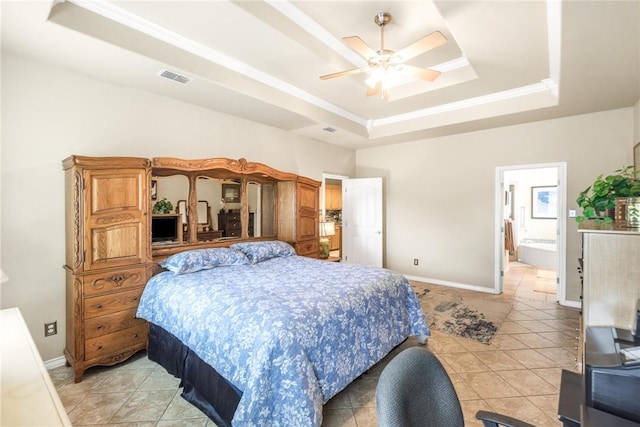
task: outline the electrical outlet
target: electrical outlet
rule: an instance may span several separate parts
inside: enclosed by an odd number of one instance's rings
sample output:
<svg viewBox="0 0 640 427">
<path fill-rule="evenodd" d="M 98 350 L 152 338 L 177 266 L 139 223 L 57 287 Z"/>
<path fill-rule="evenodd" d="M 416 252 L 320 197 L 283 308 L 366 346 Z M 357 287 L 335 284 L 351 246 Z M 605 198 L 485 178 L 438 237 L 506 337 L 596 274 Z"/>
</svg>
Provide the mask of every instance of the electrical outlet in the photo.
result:
<svg viewBox="0 0 640 427">
<path fill-rule="evenodd" d="M 58 334 L 57 333 L 57 321 L 52 321 L 54 322 L 45 323 L 44 326 L 45 331 L 44 336 L 46 337 L 54 335 Z"/>
<path fill-rule="evenodd" d="M 415 266 L 419 265 L 419 261 L 418 259 L 414 259 L 414 260 L 413 262 Z"/>
</svg>

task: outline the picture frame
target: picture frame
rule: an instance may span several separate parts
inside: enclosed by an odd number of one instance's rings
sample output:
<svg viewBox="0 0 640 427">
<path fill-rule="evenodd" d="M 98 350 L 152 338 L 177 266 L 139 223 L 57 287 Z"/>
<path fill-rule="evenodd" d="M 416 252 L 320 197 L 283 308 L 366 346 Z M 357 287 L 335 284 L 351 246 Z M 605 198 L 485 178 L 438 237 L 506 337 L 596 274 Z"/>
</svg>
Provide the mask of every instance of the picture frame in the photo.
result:
<svg viewBox="0 0 640 427">
<path fill-rule="evenodd" d="M 531 188 L 531 219 L 557 219 L 557 186 L 536 186 Z"/>
<path fill-rule="evenodd" d="M 240 203 L 240 184 L 222 184 L 222 197 L 225 203 Z"/>
</svg>

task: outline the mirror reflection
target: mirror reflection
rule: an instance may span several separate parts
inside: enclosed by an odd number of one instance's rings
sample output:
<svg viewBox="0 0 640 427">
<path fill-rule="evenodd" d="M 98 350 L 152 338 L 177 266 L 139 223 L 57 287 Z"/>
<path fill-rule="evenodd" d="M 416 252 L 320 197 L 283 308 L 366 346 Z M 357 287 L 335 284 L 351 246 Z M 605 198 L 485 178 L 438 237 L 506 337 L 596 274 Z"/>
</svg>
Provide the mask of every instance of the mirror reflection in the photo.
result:
<svg viewBox="0 0 640 427">
<path fill-rule="evenodd" d="M 152 227 L 152 242 L 155 244 L 175 244 L 182 243 L 186 240 L 183 231 L 185 230 L 186 218 L 179 214 L 178 208 L 179 200 L 187 198 L 189 193 L 189 181 L 187 177 L 183 175 L 172 175 L 168 176 L 153 177 L 153 184 L 154 190 L 151 196 L 156 198 L 152 202 L 153 211 L 151 229 Z"/>
<path fill-rule="evenodd" d="M 197 200 L 196 218 L 198 222 L 192 230 L 189 226 L 189 212 L 190 198 L 189 177 L 184 173 L 174 175 L 153 177 L 156 199 L 151 202 L 155 203 L 164 199 L 172 204 L 171 214 L 178 218 L 182 234 L 179 242 L 172 240 L 165 243 L 188 243 L 211 241 L 223 238 L 242 238 L 244 229 L 248 238 L 276 236 L 276 184 L 271 182 L 256 182 L 247 177 L 229 179 L 200 175 L 190 176 L 195 185 L 195 198 L 190 200 Z M 248 224 L 243 224 L 243 209 L 242 200 L 246 200 L 247 208 L 245 212 Z M 242 197 L 242 184 L 241 179 L 246 180 L 246 198 Z"/>
</svg>

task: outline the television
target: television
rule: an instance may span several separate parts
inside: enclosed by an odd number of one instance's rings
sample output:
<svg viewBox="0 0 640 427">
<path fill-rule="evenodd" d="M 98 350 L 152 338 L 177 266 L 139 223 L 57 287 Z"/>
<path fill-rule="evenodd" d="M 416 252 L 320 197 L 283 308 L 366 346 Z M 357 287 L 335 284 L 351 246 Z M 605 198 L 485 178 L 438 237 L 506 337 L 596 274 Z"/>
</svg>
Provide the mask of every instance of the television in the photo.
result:
<svg viewBox="0 0 640 427">
<path fill-rule="evenodd" d="M 182 241 L 182 220 L 180 214 L 161 214 L 152 216 L 152 228 L 151 233 L 152 239 L 152 243 L 159 242 L 175 242 L 177 243 Z"/>
</svg>

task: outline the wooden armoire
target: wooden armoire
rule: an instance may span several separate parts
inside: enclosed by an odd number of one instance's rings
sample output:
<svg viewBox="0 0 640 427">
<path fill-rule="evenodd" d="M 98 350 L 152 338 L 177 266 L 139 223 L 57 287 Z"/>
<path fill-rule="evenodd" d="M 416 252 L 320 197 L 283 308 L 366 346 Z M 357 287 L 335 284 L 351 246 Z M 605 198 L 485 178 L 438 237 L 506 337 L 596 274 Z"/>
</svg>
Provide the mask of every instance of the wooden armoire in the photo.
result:
<svg viewBox="0 0 640 427">
<path fill-rule="evenodd" d="M 319 245 L 319 181 L 276 170 L 260 163 L 221 158 L 186 160 L 171 158 L 95 157 L 71 156 L 62 162 L 65 173 L 66 233 L 65 269 L 66 273 L 66 339 L 65 358 L 74 370 L 76 382 L 81 382 L 85 369 L 98 365 L 112 365 L 125 360 L 138 351 L 147 348 L 148 326 L 144 320 L 135 317 L 140 297 L 147 281 L 157 269 L 156 263 L 170 255 L 186 250 L 210 247 L 224 247 L 238 241 L 279 239 L 291 243 L 299 255 L 317 258 Z M 201 239 L 196 213 L 199 199 L 196 183 L 203 178 L 232 179 L 241 184 L 240 232 L 230 238 L 210 229 L 211 238 Z M 187 194 L 180 197 L 187 201 L 187 219 L 185 235 L 174 244 L 152 245 L 152 175 L 157 179 L 182 174 L 189 183 Z M 247 188 L 250 183 L 262 183 L 264 195 L 271 208 L 262 212 L 262 235 L 254 236 L 253 213 L 249 212 Z"/>
<path fill-rule="evenodd" d="M 72 156 L 62 161 L 65 172 L 66 225 L 66 252 L 65 256 L 67 313 L 66 318 L 66 340 L 65 357 L 74 370 L 76 383 L 82 380 L 85 369 L 95 365 L 112 365 L 126 359 L 147 346 L 148 327 L 145 321 L 135 317 L 140 296 L 149 276 L 150 256 L 149 205 L 150 160 L 141 158 L 121 157 L 94 158 L 90 157 Z"/>
</svg>

